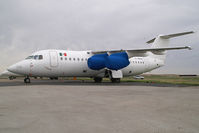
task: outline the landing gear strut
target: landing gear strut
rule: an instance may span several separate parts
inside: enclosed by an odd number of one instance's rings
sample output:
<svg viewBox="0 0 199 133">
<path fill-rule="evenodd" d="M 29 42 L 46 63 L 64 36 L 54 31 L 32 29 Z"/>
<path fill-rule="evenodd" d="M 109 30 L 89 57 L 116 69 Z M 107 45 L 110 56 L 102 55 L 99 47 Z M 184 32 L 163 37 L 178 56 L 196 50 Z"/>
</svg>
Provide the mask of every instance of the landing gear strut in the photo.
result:
<svg viewBox="0 0 199 133">
<path fill-rule="evenodd" d="M 101 83 L 102 82 L 102 78 L 98 77 L 95 77 L 94 79 L 95 83 Z"/>
<path fill-rule="evenodd" d="M 31 78 L 27 77 L 24 79 L 24 83 L 30 83 L 30 79 Z"/>
</svg>

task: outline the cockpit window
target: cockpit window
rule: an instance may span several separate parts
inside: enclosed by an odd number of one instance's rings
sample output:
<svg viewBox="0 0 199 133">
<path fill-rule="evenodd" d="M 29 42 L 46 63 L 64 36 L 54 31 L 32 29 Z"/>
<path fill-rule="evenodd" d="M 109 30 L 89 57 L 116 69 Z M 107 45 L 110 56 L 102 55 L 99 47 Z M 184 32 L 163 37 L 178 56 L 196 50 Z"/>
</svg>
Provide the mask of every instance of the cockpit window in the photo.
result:
<svg viewBox="0 0 199 133">
<path fill-rule="evenodd" d="M 43 59 L 43 55 L 39 55 L 39 60 L 42 60 Z"/>
<path fill-rule="evenodd" d="M 33 59 L 35 57 L 33 56 L 29 56 L 25 59 Z"/>
<path fill-rule="evenodd" d="M 43 59 L 43 55 L 31 55 L 33 56 L 29 56 L 25 59 L 31 59 L 38 60 L 42 60 Z"/>
<path fill-rule="evenodd" d="M 36 54 L 34 57 L 35 60 L 38 60 L 39 58 L 38 54 L 37 56 Z"/>
</svg>

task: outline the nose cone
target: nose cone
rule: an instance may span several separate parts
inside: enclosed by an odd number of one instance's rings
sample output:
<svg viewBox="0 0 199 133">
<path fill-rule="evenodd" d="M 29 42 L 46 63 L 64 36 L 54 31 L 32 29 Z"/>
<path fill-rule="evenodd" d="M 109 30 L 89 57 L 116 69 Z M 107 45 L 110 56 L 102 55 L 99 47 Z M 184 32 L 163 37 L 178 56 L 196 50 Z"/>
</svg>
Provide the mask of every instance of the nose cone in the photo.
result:
<svg viewBox="0 0 199 133">
<path fill-rule="evenodd" d="M 10 66 L 6 69 L 11 72 L 15 72 L 17 69 L 17 65 L 15 64 Z"/>
<path fill-rule="evenodd" d="M 7 70 L 11 72 L 23 75 L 28 75 L 30 71 L 30 65 L 29 61 L 25 60 L 20 62 L 19 62 L 13 65 L 10 66 L 10 68 L 9 66 Z"/>
</svg>

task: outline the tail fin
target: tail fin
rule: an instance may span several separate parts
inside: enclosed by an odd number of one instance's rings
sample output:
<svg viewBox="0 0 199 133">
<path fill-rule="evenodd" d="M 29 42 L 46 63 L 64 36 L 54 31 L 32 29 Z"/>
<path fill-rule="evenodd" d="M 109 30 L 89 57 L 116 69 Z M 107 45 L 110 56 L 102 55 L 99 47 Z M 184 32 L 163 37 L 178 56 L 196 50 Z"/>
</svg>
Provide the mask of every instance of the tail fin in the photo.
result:
<svg viewBox="0 0 199 133">
<path fill-rule="evenodd" d="M 169 39 L 171 38 L 180 36 L 195 33 L 192 31 L 188 32 L 185 32 L 173 34 L 165 35 L 159 35 L 158 37 L 148 41 L 147 43 L 149 43 L 147 44 L 153 43 L 152 46 L 152 48 L 164 48 L 169 46 Z M 150 55 L 153 57 L 164 61 L 166 57 L 166 53 L 165 51 L 163 55 L 158 55 L 154 54 Z"/>
</svg>

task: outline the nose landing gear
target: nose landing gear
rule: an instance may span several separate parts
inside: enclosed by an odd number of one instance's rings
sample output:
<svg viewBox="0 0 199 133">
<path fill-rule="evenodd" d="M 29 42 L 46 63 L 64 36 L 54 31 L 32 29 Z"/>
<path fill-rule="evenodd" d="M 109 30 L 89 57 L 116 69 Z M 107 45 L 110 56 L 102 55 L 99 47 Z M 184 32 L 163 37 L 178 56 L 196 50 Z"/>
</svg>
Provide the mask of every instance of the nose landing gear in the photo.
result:
<svg viewBox="0 0 199 133">
<path fill-rule="evenodd" d="M 24 83 L 30 83 L 31 82 L 29 77 L 28 76 L 24 79 Z"/>
</svg>

